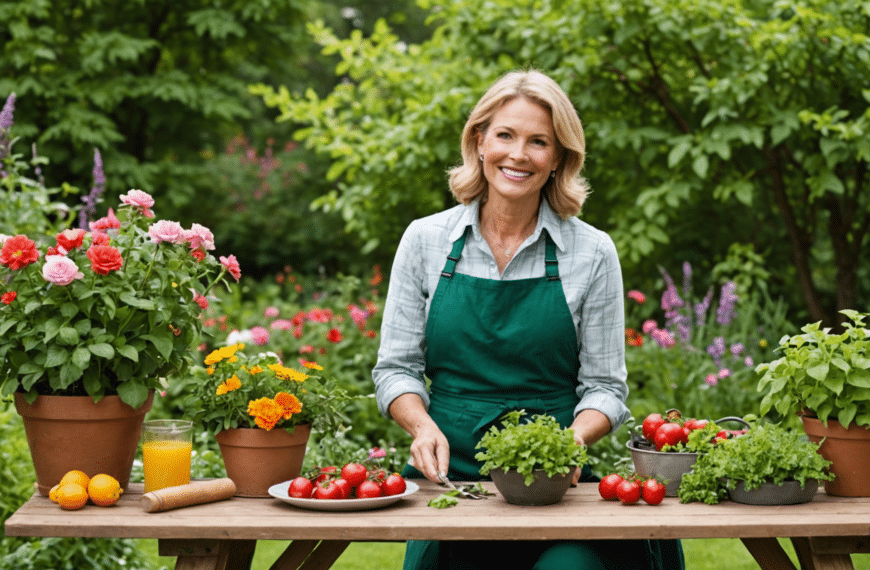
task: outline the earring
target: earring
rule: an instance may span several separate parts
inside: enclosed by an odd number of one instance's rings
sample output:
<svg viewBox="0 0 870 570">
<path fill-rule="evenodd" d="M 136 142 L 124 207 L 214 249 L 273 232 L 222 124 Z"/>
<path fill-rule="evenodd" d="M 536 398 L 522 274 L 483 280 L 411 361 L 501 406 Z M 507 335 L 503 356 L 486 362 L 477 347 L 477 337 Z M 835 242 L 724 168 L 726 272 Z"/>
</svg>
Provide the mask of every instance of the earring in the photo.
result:
<svg viewBox="0 0 870 570">
<path fill-rule="evenodd" d="M 484 155 L 481 153 L 479 156 L 479 159 L 482 163 L 484 160 Z"/>
<path fill-rule="evenodd" d="M 555 178 L 556 172 L 556 170 L 552 170 L 550 174 L 550 178 Z"/>
</svg>

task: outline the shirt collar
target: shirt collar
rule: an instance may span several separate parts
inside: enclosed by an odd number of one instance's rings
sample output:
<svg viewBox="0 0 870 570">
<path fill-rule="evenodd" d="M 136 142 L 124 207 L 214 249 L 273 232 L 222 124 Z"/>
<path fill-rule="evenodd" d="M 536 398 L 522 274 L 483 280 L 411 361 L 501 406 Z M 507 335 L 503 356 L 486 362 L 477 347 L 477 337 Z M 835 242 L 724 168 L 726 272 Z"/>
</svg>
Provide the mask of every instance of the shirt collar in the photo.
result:
<svg viewBox="0 0 870 570">
<path fill-rule="evenodd" d="M 561 230 L 562 221 L 549 204 L 547 200 L 543 198 L 538 214 L 538 219 L 535 231 L 532 235 L 534 242 L 540 238 L 542 230 L 546 229 L 560 251 L 564 251 L 564 243 Z M 451 244 L 461 237 L 467 227 L 471 226 L 475 237 L 480 237 L 479 219 L 480 201 L 474 200 L 462 209 L 456 223 L 449 233 L 448 238 Z"/>
</svg>

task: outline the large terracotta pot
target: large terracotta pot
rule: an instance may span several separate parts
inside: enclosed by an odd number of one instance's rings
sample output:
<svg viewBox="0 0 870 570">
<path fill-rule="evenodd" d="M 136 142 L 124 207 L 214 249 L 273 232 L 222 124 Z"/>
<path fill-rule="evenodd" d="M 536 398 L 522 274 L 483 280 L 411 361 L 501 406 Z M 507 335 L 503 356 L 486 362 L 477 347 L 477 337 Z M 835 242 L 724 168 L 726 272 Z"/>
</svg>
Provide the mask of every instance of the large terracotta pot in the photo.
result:
<svg viewBox="0 0 870 570">
<path fill-rule="evenodd" d="M 270 430 L 246 428 L 237 428 L 220 431 L 216 436 L 228 476 L 237 486 L 235 496 L 246 497 L 269 497 L 268 489 L 273 485 L 292 479 L 300 475 L 307 444 L 311 429 L 310 424 L 296 426 L 293 435 L 280 428 Z"/>
<path fill-rule="evenodd" d="M 870 428 L 860 427 L 852 424 L 846 429 L 837 421 L 829 419 L 826 426 L 816 418 L 801 415 L 804 429 L 811 441 L 817 443 L 824 440 L 818 450 L 821 455 L 832 462 L 831 471 L 835 476 L 834 480 L 824 482 L 825 491 L 828 495 L 858 497 L 870 497 Z"/>
<path fill-rule="evenodd" d="M 22 418 L 37 478 L 37 488 L 41 494 L 47 496 L 53 486 L 57 484 L 65 473 L 71 470 L 80 470 L 91 476 L 101 473 L 111 475 L 126 489 L 137 449 L 144 417 L 151 408 L 154 396 L 152 391 L 143 405 L 136 410 L 122 402 L 118 396 L 105 396 L 96 404 L 90 396 L 38 396 L 33 404 L 29 404 L 21 393 L 14 393 L 15 408 Z"/>
</svg>

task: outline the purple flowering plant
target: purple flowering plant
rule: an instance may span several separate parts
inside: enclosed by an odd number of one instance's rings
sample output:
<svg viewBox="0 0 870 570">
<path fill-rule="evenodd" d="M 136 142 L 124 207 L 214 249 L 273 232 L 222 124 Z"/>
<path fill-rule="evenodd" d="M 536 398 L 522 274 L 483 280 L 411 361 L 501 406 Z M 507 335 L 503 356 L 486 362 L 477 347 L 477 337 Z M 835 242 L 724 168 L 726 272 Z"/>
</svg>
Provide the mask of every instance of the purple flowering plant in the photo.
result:
<svg viewBox="0 0 870 570">
<path fill-rule="evenodd" d="M 626 359 L 629 385 L 634 395 L 630 402 L 633 414 L 638 418 L 663 409 L 676 408 L 693 417 L 716 419 L 720 417 L 757 413 L 761 397 L 754 389 L 758 379 L 754 366 L 770 354 L 771 342 L 781 331 L 784 324 L 784 307 L 760 294 L 741 299 L 732 279 L 716 287 L 710 286 L 702 296 L 694 294 L 692 266 L 687 262 L 682 267 L 682 278 L 679 284 L 665 269 L 660 268 L 664 288 L 658 307 L 642 307 L 637 294 L 627 295 L 626 308 L 627 335 Z"/>
</svg>

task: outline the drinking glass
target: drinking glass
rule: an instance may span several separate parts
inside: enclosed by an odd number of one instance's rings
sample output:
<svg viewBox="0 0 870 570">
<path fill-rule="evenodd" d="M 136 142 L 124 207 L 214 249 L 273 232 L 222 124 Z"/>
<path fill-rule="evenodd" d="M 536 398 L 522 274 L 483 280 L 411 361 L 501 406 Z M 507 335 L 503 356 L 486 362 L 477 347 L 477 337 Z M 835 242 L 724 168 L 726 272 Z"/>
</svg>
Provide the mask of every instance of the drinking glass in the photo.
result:
<svg viewBox="0 0 870 570">
<path fill-rule="evenodd" d="M 143 423 L 142 434 L 143 467 L 146 493 L 152 491 L 168 487 L 190 483 L 192 440 L 192 421 L 182 420 L 148 420 Z"/>
</svg>

